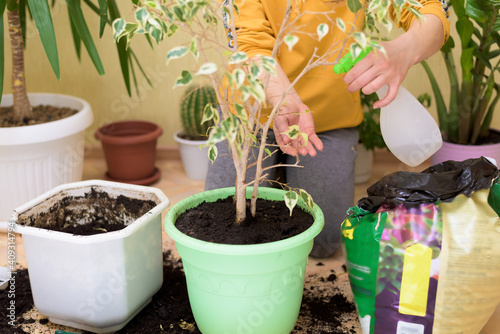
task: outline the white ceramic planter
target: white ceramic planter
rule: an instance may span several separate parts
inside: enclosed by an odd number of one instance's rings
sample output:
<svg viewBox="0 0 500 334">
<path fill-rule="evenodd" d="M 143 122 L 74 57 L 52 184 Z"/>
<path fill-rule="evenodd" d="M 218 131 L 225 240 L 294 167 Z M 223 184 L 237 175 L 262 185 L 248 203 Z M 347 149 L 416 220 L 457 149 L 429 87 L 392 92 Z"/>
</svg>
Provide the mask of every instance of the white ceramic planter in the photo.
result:
<svg viewBox="0 0 500 334">
<path fill-rule="evenodd" d="M 92 124 L 93 118 L 91 107 L 86 101 L 72 96 L 40 93 L 29 94 L 29 98 L 32 105 L 49 105 L 70 107 L 81 111 L 76 114 L 67 118 L 43 124 L 22 127 L 0 128 L 0 221 L 6 222 L 10 217 L 13 209 L 60 184 L 71 182 L 80 181 L 82 177 L 84 152 L 84 130 Z M 12 95 L 3 95 L 1 106 L 7 106 L 12 105 Z"/>
<path fill-rule="evenodd" d="M 204 147 L 200 148 L 200 145 L 206 144 L 206 141 L 198 141 L 186 140 L 179 137 L 179 131 L 174 136 L 174 138 L 178 143 L 182 161 L 186 174 L 189 178 L 197 180 L 205 180 L 208 170 L 209 159 L 208 156 L 208 147 Z"/>
<path fill-rule="evenodd" d="M 373 164 L 373 150 L 367 150 L 363 144 L 359 143 L 356 147 L 357 156 L 354 163 L 355 171 L 355 184 L 359 184 L 367 182 L 370 180 L 372 174 Z"/>
<path fill-rule="evenodd" d="M 19 215 L 25 214 L 29 215 L 42 213 L 66 196 L 82 196 L 92 188 L 107 191 L 111 197 L 122 195 L 134 198 L 154 201 L 158 205 L 122 230 L 89 236 L 81 236 L 16 224 L 17 232 L 22 234 L 34 303 L 38 311 L 49 318 L 51 322 L 73 327 L 97 333 L 105 333 L 119 330 L 150 302 L 151 298 L 161 287 L 163 280 L 162 239 L 161 214 L 169 206 L 169 201 L 162 191 L 156 188 L 98 180 L 92 180 L 61 185 L 14 210 L 13 220 L 17 221 Z"/>
</svg>

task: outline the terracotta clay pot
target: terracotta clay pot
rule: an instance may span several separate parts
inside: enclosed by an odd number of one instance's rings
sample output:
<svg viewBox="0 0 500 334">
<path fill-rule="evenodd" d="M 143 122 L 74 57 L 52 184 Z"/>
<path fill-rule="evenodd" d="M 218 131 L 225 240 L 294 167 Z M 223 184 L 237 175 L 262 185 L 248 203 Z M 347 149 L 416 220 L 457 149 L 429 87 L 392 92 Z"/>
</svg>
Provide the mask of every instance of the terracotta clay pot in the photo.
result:
<svg viewBox="0 0 500 334">
<path fill-rule="evenodd" d="M 151 184 L 159 179 L 161 173 L 159 169 L 155 167 L 157 138 L 163 133 L 163 129 L 154 123 L 144 121 L 128 120 L 126 121 L 114 122 L 103 126 L 96 131 L 95 136 L 102 144 L 108 169 L 105 177 L 110 180 L 143 185 Z"/>
</svg>

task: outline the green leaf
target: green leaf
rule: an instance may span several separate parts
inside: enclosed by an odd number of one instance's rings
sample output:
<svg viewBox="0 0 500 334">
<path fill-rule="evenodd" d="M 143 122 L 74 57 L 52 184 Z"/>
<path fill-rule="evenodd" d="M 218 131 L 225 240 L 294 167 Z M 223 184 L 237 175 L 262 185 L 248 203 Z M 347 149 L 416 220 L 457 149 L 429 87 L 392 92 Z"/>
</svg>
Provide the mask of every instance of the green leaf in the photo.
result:
<svg viewBox="0 0 500 334">
<path fill-rule="evenodd" d="M 300 189 L 299 192 L 299 194 L 302 199 L 307 206 L 311 209 L 314 207 L 314 202 L 312 196 L 304 190 L 302 189 Z"/>
<path fill-rule="evenodd" d="M 70 26 L 72 34 L 74 45 L 77 55 L 78 60 L 81 61 L 81 40 L 76 27 L 75 23 L 72 18 L 69 12 L 69 7 L 67 7 L 69 16 Z"/>
<path fill-rule="evenodd" d="M 367 42 L 366 35 L 363 33 L 359 32 L 355 32 L 353 35 L 353 37 L 357 44 L 362 48 L 366 48 Z"/>
<path fill-rule="evenodd" d="M 209 138 L 207 142 L 207 145 L 213 145 L 226 139 L 226 134 L 223 128 L 219 126 L 215 127 L 214 127 L 210 130 L 209 137 Z M 214 152 L 217 153 L 217 151 Z"/>
<path fill-rule="evenodd" d="M 460 63 L 462 68 L 463 78 L 464 81 L 471 82 L 472 80 L 472 70 L 474 66 L 473 57 L 472 58 L 475 48 L 471 48 L 463 49 L 461 54 Z"/>
<path fill-rule="evenodd" d="M 234 70 L 231 76 L 234 80 L 236 90 L 237 89 L 239 89 L 244 82 L 246 77 L 246 75 L 244 71 L 242 69 L 238 68 Z"/>
<path fill-rule="evenodd" d="M 208 151 L 208 157 L 209 159 L 212 163 L 216 160 L 218 152 L 217 147 L 214 145 L 210 145 Z"/>
<path fill-rule="evenodd" d="M 250 74 L 253 78 L 258 79 L 262 73 L 262 70 L 257 64 L 253 63 L 250 66 Z"/>
<path fill-rule="evenodd" d="M 189 50 L 187 47 L 183 46 L 178 46 L 171 49 L 170 50 L 167 54 L 167 64 L 173 59 L 177 59 L 182 57 L 186 55 L 189 51 Z"/>
<path fill-rule="evenodd" d="M 175 83 L 173 88 L 175 88 L 180 86 L 184 86 L 188 85 L 192 82 L 193 78 L 192 74 L 188 71 L 187 70 L 183 70 L 181 74 L 181 77 L 177 79 Z"/>
<path fill-rule="evenodd" d="M 291 125 L 286 132 L 280 133 L 282 134 L 286 134 L 290 139 L 294 139 L 298 137 L 300 132 L 299 126 L 297 125 Z"/>
<path fill-rule="evenodd" d="M 407 0 L 405 1 L 409 3 L 408 4 L 417 8 L 421 8 L 423 7 L 421 3 L 415 0 Z"/>
<path fill-rule="evenodd" d="M 299 38 L 297 36 L 293 35 L 286 35 L 284 38 L 284 43 L 288 46 L 288 50 L 290 51 L 292 50 L 294 46 L 299 40 Z"/>
<path fill-rule="evenodd" d="M 60 79 L 60 72 L 56 39 L 49 4 L 48 6 L 47 0 L 28 0 L 28 4 L 40 36 L 40 39 L 44 48 L 46 55 L 57 78 Z"/>
<path fill-rule="evenodd" d="M 362 7 L 361 1 L 359 0 L 347 0 L 347 6 L 349 10 L 353 13 L 355 13 L 359 11 Z"/>
<path fill-rule="evenodd" d="M 456 26 L 459 37 L 460 35 L 461 42 L 463 47 L 467 47 L 468 46 L 474 32 L 474 27 L 473 23 L 466 17 L 463 17 L 457 21 Z"/>
<path fill-rule="evenodd" d="M 465 7 L 466 14 L 474 20 L 482 23 L 486 21 L 488 17 L 492 14 L 493 10 L 493 6 L 491 0 L 467 0 Z"/>
<path fill-rule="evenodd" d="M 290 212 L 290 216 L 292 216 L 292 212 L 298 201 L 299 197 L 297 193 L 292 190 L 288 190 L 284 195 L 284 201 L 287 207 L 289 208 Z"/>
<path fill-rule="evenodd" d="M 199 51 L 197 47 L 197 42 L 196 37 L 192 39 L 190 43 L 189 50 L 197 60 L 199 57 Z"/>
<path fill-rule="evenodd" d="M 98 53 L 88 28 L 86 23 L 78 0 L 66 0 L 70 11 L 73 22 L 74 22 L 79 35 L 94 65 L 100 75 L 104 75 L 104 69 Z"/>
<path fill-rule="evenodd" d="M 138 8 L 135 12 L 135 18 L 138 23 L 143 27 L 145 27 L 147 22 L 148 22 L 149 16 L 149 14 L 146 8 L 140 7 L 142 8 Z"/>
<path fill-rule="evenodd" d="M 317 26 L 318 41 L 319 40 L 320 40 L 325 36 L 326 36 L 329 31 L 329 26 L 327 24 L 323 23 L 322 23 Z"/>
<path fill-rule="evenodd" d="M 228 61 L 228 64 L 231 65 L 238 64 L 244 62 L 248 60 L 248 57 L 246 53 L 242 52 L 236 52 L 232 54 Z"/>
<path fill-rule="evenodd" d="M 108 9 L 107 2 L 106 0 L 98 0 L 99 5 L 100 25 L 99 37 L 102 38 L 104 31 L 106 25 L 108 21 L 107 12 Z"/>
<path fill-rule="evenodd" d="M 202 65 L 196 73 L 195 76 L 204 75 L 209 75 L 215 73 L 217 70 L 218 69 L 216 64 L 211 62 L 210 62 Z"/>
<path fill-rule="evenodd" d="M 246 123 L 248 122 L 248 115 L 244 106 L 238 103 L 234 103 L 234 109 L 235 107 L 237 117 L 243 122 Z"/>
<path fill-rule="evenodd" d="M 344 22 L 341 18 L 337 18 L 336 21 L 336 23 L 339 28 L 342 32 L 345 32 L 346 28 L 346 26 Z"/>
</svg>

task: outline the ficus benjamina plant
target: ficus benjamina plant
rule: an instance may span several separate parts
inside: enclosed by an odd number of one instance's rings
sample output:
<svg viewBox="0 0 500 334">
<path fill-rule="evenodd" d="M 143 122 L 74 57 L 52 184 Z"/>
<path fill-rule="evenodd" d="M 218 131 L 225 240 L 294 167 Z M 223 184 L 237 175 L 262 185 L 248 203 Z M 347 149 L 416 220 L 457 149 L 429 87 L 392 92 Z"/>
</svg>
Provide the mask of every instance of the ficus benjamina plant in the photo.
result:
<svg viewBox="0 0 500 334">
<path fill-rule="evenodd" d="M 335 22 L 320 23 L 311 37 L 320 40 L 332 29 L 341 29 L 346 39 L 338 40 L 320 53 L 316 49 L 310 60 L 272 107 L 269 117 L 261 117 L 264 107 L 269 107 L 265 96 L 269 77 L 276 75 L 276 55 L 282 45 L 292 50 L 300 41 L 301 34 L 293 24 L 307 13 L 296 12 L 292 17 L 293 0 L 286 0 L 285 13 L 271 56 L 259 56 L 250 58 L 247 54 L 238 50 L 238 30 L 234 22 L 239 13 L 238 0 L 219 1 L 215 0 L 132 0 L 135 15 L 131 22 L 121 18 L 112 22 L 116 41 L 126 40 L 127 46 L 135 35 L 144 34 L 159 43 L 181 32 L 189 37 L 168 51 L 166 57 L 168 65 L 183 57 L 192 57 L 192 67 L 181 69 L 173 88 L 189 85 L 195 78 L 201 76 L 208 77 L 216 88 L 219 111 L 210 105 L 205 109 L 203 121 L 213 120 L 214 125 L 209 132 L 208 147 L 210 160 L 214 161 L 217 156 L 216 143 L 227 140 L 236 171 L 235 190 L 236 224 L 246 219 L 246 188 L 253 186 L 250 208 L 251 215 L 255 215 L 258 185 L 265 179 L 267 170 L 278 166 L 262 167 L 262 161 L 277 151 L 278 147 L 266 145 L 266 139 L 275 118 L 286 108 L 286 97 L 293 87 L 308 71 L 321 66 L 333 66 L 347 47 L 355 54 L 370 46 L 383 52 L 382 48 L 354 26 L 339 19 Z M 396 18 L 403 8 L 411 6 L 420 7 L 420 3 L 413 0 L 368 1 L 347 0 L 347 6 L 357 19 L 365 18 L 365 29 L 374 30 L 378 22 L 390 30 L 389 6 L 393 6 Z M 286 184 L 279 184 L 286 189 L 284 200 L 291 212 L 300 197 L 310 208 L 314 205 L 312 197 L 304 190 L 288 188 Z M 256 172 L 252 180 L 246 179 L 250 149 L 258 146 L 259 151 L 256 161 Z M 296 126 L 291 126 L 287 132 L 290 138 L 299 138 L 303 145 L 307 143 L 307 136 Z M 412 7 L 411 10 L 420 18 L 419 12 Z M 294 166 L 300 168 L 298 156 Z M 233 36 L 230 44 L 226 36 Z"/>
</svg>

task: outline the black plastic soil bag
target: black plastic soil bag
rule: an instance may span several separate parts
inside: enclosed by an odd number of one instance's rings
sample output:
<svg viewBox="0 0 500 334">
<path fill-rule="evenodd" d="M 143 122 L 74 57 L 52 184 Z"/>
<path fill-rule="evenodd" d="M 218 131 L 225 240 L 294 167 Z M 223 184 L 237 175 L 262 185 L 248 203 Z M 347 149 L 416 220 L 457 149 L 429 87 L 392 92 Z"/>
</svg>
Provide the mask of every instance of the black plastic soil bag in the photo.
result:
<svg viewBox="0 0 500 334">
<path fill-rule="evenodd" d="M 404 203 L 406 207 L 414 204 L 444 202 L 454 199 L 457 195 L 462 194 L 469 196 L 473 192 L 482 189 L 487 189 L 491 187 L 493 181 L 499 174 L 497 167 L 485 157 L 470 159 L 462 161 L 447 161 L 430 167 L 419 173 L 401 171 L 385 176 L 367 189 L 368 196 L 358 201 L 358 207 L 371 212 L 376 211 L 383 203 L 392 208 Z"/>
</svg>

